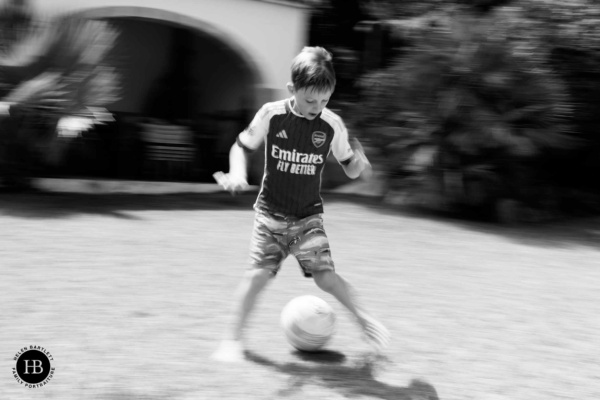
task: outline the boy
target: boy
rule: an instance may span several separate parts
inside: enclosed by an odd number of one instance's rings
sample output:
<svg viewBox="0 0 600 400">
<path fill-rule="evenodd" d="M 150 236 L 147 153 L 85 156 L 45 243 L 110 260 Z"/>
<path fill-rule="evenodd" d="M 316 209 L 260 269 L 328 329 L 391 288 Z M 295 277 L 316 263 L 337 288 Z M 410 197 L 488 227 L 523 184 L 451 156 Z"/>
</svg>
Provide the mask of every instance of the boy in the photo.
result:
<svg viewBox="0 0 600 400">
<path fill-rule="evenodd" d="M 322 219 L 323 207 L 320 191 L 322 171 L 330 150 L 352 180 L 370 171 L 370 165 L 358 142 L 354 151 L 348 142 L 348 133 L 341 118 L 325 107 L 334 90 L 336 81 L 331 54 L 321 47 L 305 47 L 293 61 L 291 70 L 292 80 L 287 86 L 293 97 L 264 105 L 247 128 L 238 137 L 230 152 L 230 172 L 215 176 L 223 188 L 234 193 L 246 187 L 247 153 L 257 149 L 265 141 L 265 167 L 260 192 L 254 206 L 256 213 L 250 249 L 251 266 L 246 272 L 237 292 L 238 300 L 234 323 L 228 338 L 222 341 L 212 358 L 221 361 L 241 361 L 245 357 L 242 342 L 243 329 L 258 295 L 270 280 L 275 276 L 286 257 L 291 254 L 297 258 L 305 277 L 312 277 L 319 288 L 332 295 L 354 315 L 369 341 L 377 348 L 385 347 L 389 340 L 388 330 L 360 307 L 350 285 L 335 271 Z"/>
</svg>

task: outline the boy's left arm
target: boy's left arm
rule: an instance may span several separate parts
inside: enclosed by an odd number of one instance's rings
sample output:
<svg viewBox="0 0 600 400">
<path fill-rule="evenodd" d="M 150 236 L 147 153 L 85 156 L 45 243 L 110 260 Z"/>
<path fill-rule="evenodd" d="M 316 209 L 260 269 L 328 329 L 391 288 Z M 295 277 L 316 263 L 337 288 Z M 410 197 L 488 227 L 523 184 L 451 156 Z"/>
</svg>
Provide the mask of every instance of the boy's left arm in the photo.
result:
<svg viewBox="0 0 600 400">
<path fill-rule="evenodd" d="M 358 178 L 359 176 L 363 178 L 368 179 L 372 176 L 372 167 L 365 154 L 362 146 L 358 140 L 354 138 L 351 143 L 353 151 L 353 155 L 348 162 L 341 164 L 344 171 L 349 178 L 354 179 Z"/>
</svg>

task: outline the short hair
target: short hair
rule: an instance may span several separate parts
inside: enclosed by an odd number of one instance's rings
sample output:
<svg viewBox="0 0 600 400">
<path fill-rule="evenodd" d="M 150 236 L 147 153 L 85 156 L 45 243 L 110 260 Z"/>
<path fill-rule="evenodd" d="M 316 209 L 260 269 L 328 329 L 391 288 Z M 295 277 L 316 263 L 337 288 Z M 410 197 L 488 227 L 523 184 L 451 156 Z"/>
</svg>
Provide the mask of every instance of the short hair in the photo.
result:
<svg viewBox="0 0 600 400">
<path fill-rule="evenodd" d="M 293 59 L 291 70 L 292 83 L 296 89 L 304 89 L 310 87 L 317 91 L 334 90 L 336 83 L 336 79 L 332 59 L 332 55 L 325 49 L 321 47 L 304 47 L 302 51 Z"/>
</svg>

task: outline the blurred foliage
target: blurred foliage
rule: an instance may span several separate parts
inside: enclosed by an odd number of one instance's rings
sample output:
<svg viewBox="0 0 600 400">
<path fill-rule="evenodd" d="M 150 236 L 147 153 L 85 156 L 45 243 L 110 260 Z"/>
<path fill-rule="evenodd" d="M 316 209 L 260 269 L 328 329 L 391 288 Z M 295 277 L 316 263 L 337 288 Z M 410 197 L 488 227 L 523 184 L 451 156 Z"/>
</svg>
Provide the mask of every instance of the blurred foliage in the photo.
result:
<svg viewBox="0 0 600 400">
<path fill-rule="evenodd" d="M 0 4 L 0 33 L 0 53 L 3 54 L 10 50 L 13 44 L 17 41 L 23 30 L 27 30 L 31 24 L 32 20 L 32 17 L 29 5 L 26 2 L 17 0 L 12 0 Z"/>
<path fill-rule="evenodd" d="M 549 182 L 545 167 L 550 151 L 573 149 L 577 144 L 570 131 L 568 121 L 571 110 L 567 89 L 553 73 L 527 58 L 514 53 L 512 44 L 507 39 L 504 25 L 466 15 L 455 15 L 444 23 L 415 35 L 414 45 L 386 69 L 366 75 L 360 83 L 363 93 L 359 123 L 374 147 L 380 149 L 390 176 L 410 184 L 406 190 L 417 191 L 425 187 L 438 193 L 442 202 L 453 204 L 464 204 L 486 210 L 502 198 L 516 198 L 531 203 L 538 201 L 531 189 Z"/>
<path fill-rule="evenodd" d="M 567 198 L 575 192 L 600 189 L 596 176 L 600 169 L 600 117 L 595 110 L 600 99 L 600 22 L 600 5 L 592 0 L 561 1 L 557 0 L 484 0 L 426 1 L 358 0 L 358 27 L 364 34 L 352 47 L 345 39 L 336 40 L 322 32 L 320 37 L 338 54 L 354 53 L 360 62 L 354 80 L 339 87 L 343 101 L 337 104 L 356 131 L 373 149 L 372 156 L 386 174 L 390 191 L 447 209 L 459 209 L 500 218 L 519 218 L 515 214 L 528 214 L 523 219 L 557 215 L 566 207 L 598 208 L 584 191 L 579 199 Z M 337 70 L 350 71 L 344 62 Z"/>
<path fill-rule="evenodd" d="M 0 119 L 0 177 L 8 184 L 22 184 L 34 164 L 56 163 L 65 140 L 57 135 L 57 126 L 62 121 L 69 121 L 76 117 L 90 122 L 77 125 L 89 127 L 110 119 L 110 115 L 103 107 L 118 99 L 120 90 L 119 75 L 112 65 L 108 55 L 117 38 L 117 33 L 107 22 L 79 19 L 71 15 L 55 16 L 36 15 L 24 2 L 13 1 L 5 4 L 0 10 L 1 32 L 11 32 L 3 35 L 0 45 L 0 103 L 4 112 Z M 14 14 L 23 15 L 15 25 L 13 18 Z"/>
</svg>

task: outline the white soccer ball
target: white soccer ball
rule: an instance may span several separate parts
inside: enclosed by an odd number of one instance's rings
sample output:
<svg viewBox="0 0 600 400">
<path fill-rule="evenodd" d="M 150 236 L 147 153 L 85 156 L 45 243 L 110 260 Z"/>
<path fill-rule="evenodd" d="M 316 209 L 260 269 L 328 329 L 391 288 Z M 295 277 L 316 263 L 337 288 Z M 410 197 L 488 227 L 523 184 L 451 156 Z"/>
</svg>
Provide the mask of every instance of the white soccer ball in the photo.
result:
<svg viewBox="0 0 600 400">
<path fill-rule="evenodd" d="M 305 295 L 292 299 L 283 309 L 281 315 L 281 325 L 288 341 L 295 348 L 302 351 L 315 351 L 320 349 L 330 340 L 334 333 L 336 324 L 336 316 L 331 306 L 326 302 L 318 297 L 310 295 Z"/>
</svg>

